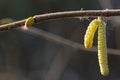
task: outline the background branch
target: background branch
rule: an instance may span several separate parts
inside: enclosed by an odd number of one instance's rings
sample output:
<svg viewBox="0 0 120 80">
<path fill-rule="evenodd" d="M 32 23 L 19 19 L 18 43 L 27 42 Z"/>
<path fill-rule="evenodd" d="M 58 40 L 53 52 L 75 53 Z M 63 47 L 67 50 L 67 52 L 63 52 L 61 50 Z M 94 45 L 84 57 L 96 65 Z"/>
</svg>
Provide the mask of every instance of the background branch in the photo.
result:
<svg viewBox="0 0 120 80">
<path fill-rule="evenodd" d="M 34 34 L 36 36 L 40 36 L 47 40 L 55 42 L 58 44 L 65 46 L 67 46 L 77 50 L 80 50 L 93 52 L 97 52 L 97 47 L 95 47 L 95 46 L 90 49 L 88 49 L 84 48 L 84 45 L 70 40 L 64 38 L 59 36 L 45 31 L 39 29 L 33 28 L 35 27 L 30 27 L 29 30 L 24 30 L 26 31 L 22 30 L 20 31 L 29 32 L 29 34 Z M 107 49 L 109 54 L 116 55 L 120 55 L 120 50 L 115 49 L 111 49 L 109 48 Z"/>
<path fill-rule="evenodd" d="M 107 9 L 105 10 L 89 10 L 75 11 L 67 11 L 63 12 L 49 13 L 45 14 L 37 15 L 34 16 L 35 22 L 36 23 L 40 23 L 38 22 L 45 21 L 51 19 L 67 18 L 78 17 L 94 17 L 101 16 L 105 17 L 116 16 L 120 16 L 120 9 L 116 9 L 112 10 Z M 0 26 L 0 32 L 2 30 L 6 30 L 14 28 L 23 26 L 26 20 L 25 18 L 24 20 L 22 20 L 11 23 L 3 25 Z"/>
</svg>

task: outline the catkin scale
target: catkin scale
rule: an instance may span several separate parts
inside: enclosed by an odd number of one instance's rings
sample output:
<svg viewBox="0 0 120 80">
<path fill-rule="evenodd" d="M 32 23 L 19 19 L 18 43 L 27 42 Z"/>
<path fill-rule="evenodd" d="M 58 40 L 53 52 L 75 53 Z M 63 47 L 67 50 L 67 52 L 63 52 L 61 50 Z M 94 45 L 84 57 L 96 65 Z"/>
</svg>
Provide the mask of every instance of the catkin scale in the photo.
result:
<svg viewBox="0 0 120 80">
<path fill-rule="evenodd" d="M 84 44 L 85 48 L 91 48 L 93 43 L 93 40 L 95 32 L 98 27 L 98 19 L 94 19 L 89 25 L 86 31 L 86 33 L 84 37 Z"/>
<path fill-rule="evenodd" d="M 103 76 L 107 76 L 109 73 L 108 65 L 107 56 L 107 51 L 106 38 L 106 34 L 105 36 L 106 32 L 106 28 L 105 30 L 106 27 L 104 22 L 100 19 L 99 20 L 98 34 L 98 58 L 100 69 L 100 71 Z"/>
</svg>

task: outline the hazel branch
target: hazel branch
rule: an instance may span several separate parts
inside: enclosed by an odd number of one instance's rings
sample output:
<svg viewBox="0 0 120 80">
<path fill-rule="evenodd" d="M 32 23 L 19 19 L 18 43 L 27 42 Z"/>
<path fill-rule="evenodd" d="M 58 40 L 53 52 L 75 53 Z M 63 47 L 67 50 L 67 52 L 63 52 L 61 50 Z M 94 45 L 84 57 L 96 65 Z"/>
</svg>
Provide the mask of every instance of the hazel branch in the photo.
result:
<svg viewBox="0 0 120 80">
<path fill-rule="evenodd" d="M 53 19 L 67 18 L 80 17 L 99 17 L 97 16 L 105 17 L 116 16 L 120 16 L 120 9 L 116 9 L 110 10 L 111 9 L 107 9 L 103 10 L 88 10 L 74 11 L 70 11 L 60 12 L 50 13 L 38 15 L 33 16 L 35 20 L 35 23 L 37 23 L 48 20 Z M 23 26 L 26 20 L 25 18 L 24 20 L 22 20 L 18 21 L 3 25 L 0 26 L 0 31 L 4 30 L 8 30 L 14 28 Z"/>
</svg>

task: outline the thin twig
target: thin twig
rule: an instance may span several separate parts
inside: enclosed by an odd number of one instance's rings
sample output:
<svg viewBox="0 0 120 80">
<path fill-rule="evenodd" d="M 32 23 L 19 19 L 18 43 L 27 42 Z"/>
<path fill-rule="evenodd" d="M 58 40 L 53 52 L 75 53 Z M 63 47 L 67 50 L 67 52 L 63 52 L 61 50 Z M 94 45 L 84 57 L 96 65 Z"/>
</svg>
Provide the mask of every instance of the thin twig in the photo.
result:
<svg viewBox="0 0 120 80">
<path fill-rule="evenodd" d="M 79 50 L 87 51 L 92 52 L 97 52 L 97 47 L 95 47 L 95 46 L 90 49 L 86 49 L 84 46 L 84 45 L 81 44 L 70 40 L 64 38 L 59 36 L 45 31 L 38 29 L 37 29 L 33 27 L 30 27 L 32 28 L 28 28 L 30 29 L 25 31 L 26 32 L 31 32 L 28 34 L 35 34 L 35 36 L 40 36 L 50 41 L 56 42 L 56 43 L 61 45 L 68 46 L 74 49 Z M 116 55 L 120 55 L 120 50 L 115 49 L 111 49 L 109 48 L 107 49 L 109 54 Z"/>
<path fill-rule="evenodd" d="M 94 17 L 101 16 L 105 17 L 116 16 L 120 16 L 120 9 L 115 9 L 113 10 L 107 9 L 105 10 L 88 10 L 74 11 L 67 11 L 63 12 L 49 13 L 45 14 L 37 15 L 34 16 L 35 22 L 36 23 L 40 23 L 38 22 L 45 21 L 51 19 L 67 18 L 78 17 Z M 5 30 L 11 29 L 14 28 L 23 26 L 26 20 L 25 18 L 24 20 L 22 20 L 11 23 L 3 25 L 0 26 L 0 31 Z"/>
</svg>

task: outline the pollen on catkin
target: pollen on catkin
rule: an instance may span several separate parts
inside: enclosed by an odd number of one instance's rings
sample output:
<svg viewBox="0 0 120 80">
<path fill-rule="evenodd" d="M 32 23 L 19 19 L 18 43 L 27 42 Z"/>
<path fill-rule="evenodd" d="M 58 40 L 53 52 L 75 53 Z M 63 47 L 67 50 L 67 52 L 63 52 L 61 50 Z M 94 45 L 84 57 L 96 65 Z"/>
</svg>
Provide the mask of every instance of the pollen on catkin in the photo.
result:
<svg viewBox="0 0 120 80">
<path fill-rule="evenodd" d="M 91 48 L 92 47 L 94 35 L 96 30 L 97 30 L 98 26 L 99 23 L 97 22 L 99 22 L 98 19 L 94 19 L 89 25 L 86 31 L 86 33 L 84 37 L 84 44 L 85 48 Z"/>
<path fill-rule="evenodd" d="M 98 33 L 98 58 L 100 69 L 100 71 L 103 76 L 107 76 L 109 73 L 108 63 L 107 56 L 107 51 L 106 38 L 106 25 L 103 21 L 102 19 L 97 19 L 99 20 Z"/>
</svg>

